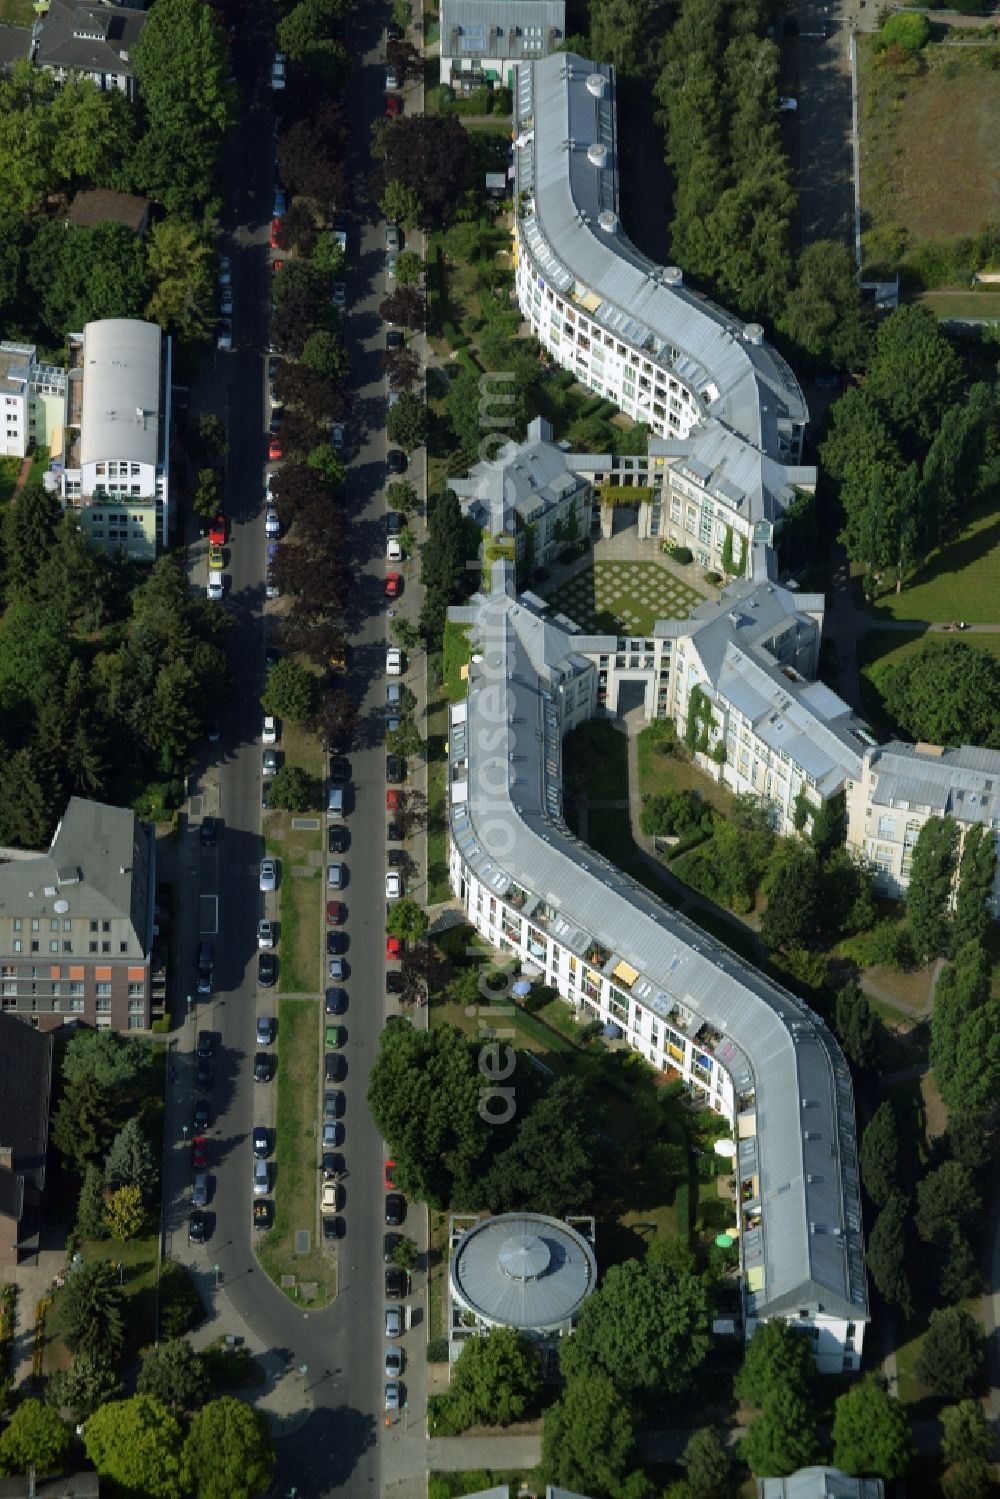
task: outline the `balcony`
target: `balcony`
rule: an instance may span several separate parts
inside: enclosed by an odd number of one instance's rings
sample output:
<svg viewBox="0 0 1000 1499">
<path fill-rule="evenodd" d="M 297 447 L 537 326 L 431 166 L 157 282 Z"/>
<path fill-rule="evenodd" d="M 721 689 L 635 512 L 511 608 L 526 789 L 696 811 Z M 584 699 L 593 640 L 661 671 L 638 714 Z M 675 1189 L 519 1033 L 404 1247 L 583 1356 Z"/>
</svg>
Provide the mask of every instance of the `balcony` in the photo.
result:
<svg viewBox="0 0 1000 1499">
<path fill-rule="evenodd" d="M 595 968 L 603 969 L 611 959 L 612 952 L 596 942 L 592 942 L 587 949 L 585 955 L 585 960 Z"/>
</svg>

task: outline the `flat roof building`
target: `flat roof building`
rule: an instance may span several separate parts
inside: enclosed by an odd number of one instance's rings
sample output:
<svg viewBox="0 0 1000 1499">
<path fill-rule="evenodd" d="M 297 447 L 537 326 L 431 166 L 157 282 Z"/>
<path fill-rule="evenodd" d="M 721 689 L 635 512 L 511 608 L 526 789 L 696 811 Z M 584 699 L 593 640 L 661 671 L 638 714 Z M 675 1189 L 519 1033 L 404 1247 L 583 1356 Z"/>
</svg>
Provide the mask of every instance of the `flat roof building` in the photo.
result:
<svg viewBox="0 0 1000 1499">
<path fill-rule="evenodd" d="M 440 81 L 461 91 L 473 88 L 484 82 L 493 82 L 513 88 L 515 66 L 551 54 L 565 39 L 565 0 L 442 0 L 440 15 Z"/>
<path fill-rule="evenodd" d="M 566 1221 L 544 1215 L 528 1213 L 509 1213 L 484 1219 L 466 1230 L 451 1254 L 450 1287 L 452 1297 L 487 1326 L 508 1326 L 524 1332 L 568 1333 L 584 1301 L 597 1286 L 596 1256 L 589 1241 Z"/>
</svg>

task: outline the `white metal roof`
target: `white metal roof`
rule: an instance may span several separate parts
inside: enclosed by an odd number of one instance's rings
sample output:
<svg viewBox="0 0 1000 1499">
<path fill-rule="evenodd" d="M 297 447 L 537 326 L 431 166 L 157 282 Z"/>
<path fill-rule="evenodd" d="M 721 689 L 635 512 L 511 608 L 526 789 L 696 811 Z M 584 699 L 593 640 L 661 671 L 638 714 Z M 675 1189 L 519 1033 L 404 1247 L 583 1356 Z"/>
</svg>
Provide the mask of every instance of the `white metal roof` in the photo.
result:
<svg viewBox="0 0 1000 1499">
<path fill-rule="evenodd" d="M 133 319 L 109 319 L 88 323 L 84 329 L 83 360 L 84 368 L 80 436 L 80 464 L 126 460 L 156 466 L 160 450 L 161 329 L 155 324 Z"/>
<path fill-rule="evenodd" d="M 474 1225 L 461 1238 L 452 1255 L 450 1273 L 452 1288 L 458 1299 L 489 1322 L 527 1330 L 555 1329 L 567 1325 L 596 1286 L 597 1270 L 593 1248 L 580 1233 L 562 1220 L 538 1214 L 513 1213 L 494 1216 Z"/>
</svg>

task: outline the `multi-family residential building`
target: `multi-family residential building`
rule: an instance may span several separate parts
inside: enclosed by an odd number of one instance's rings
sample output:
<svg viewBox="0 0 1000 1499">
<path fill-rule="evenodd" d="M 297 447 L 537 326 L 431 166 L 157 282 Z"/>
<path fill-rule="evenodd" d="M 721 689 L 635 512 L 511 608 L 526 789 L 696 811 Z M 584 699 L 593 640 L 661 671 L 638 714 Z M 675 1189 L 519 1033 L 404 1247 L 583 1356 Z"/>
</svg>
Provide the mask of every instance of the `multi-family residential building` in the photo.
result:
<svg viewBox="0 0 1000 1499">
<path fill-rule="evenodd" d="M 463 512 L 488 535 L 513 537 L 519 562 L 530 554 L 536 566 L 550 562 L 559 549 L 575 538 L 591 535 L 594 487 L 588 477 L 570 467 L 570 456 L 552 442 L 552 427 L 543 418 L 535 418 L 529 425 L 525 443 L 504 442 L 494 455 L 473 466 L 467 479 L 449 479 L 448 484 L 460 499 Z"/>
<path fill-rule="evenodd" d="M 59 493 L 65 504 L 78 510 L 83 533 L 96 544 L 114 552 L 121 548 L 135 560 L 152 560 L 169 542 L 169 436 L 171 416 L 171 341 L 155 324 L 133 319 L 107 319 L 87 324 L 82 333 L 71 335 L 61 451 L 54 451 L 46 484 Z"/>
<path fill-rule="evenodd" d="M 44 1188 L 52 1075 L 52 1038 L 0 1012 L 0 1270 L 16 1267 L 23 1255 L 38 1249 L 41 1197 Z"/>
<path fill-rule="evenodd" d="M 73 1022 L 122 1031 L 147 1030 L 151 1024 L 153 1003 L 151 973 L 155 907 L 155 847 L 153 827 L 141 821 L 133 811 L 75 797 L 69 803 L 46 852 L 35 855 L 16 854 L 0 866 L 0 1010 L 45 1030 Z"/>
<path fill-rule="evenodd" d="M 59 83 L 76 76 L 88 77 L 101 91 L 118 90 L 133 100 L 137 94 L 133 52 L 146 18 L 144 10 L 107 3 L 82 4 L 69 0 L 41 0 L 32 30 L 31 57 L 35 65 L 52 73 Z"/>
<path fill-rule="evenodd" d="M 670 472 L 667 514 L 658 516 L 659 535 L 690 545 L 704 566 L 719 566 L 730 529 L 737 547 L 770 541 L 796 491 L 815 487 L 815 470 L 800 463 L 808 409 L 793 371 L 765 340 L 760 324 L 746 324 L 684 285 L 681 269 L 657 266 L 630 243 L 619 220 L 614 69 L 567 52 L 518 68 L 515 102 L 515 253 L 517 298 L 535 336 L 558 363 L 665 441 L 657 455 Z"/>
<path fill-rule="evenodd" d="M 0 451 L 3 455 L 23 458 L 36 447 L 40 449 L 48 447 L 54 437 L 61 433 L 65 406 L 66 372 L 61 367 L 38 362 L 35 345 L 5 341 L 0 344 L 0 405 L 2 409 L 2 426 L 0 430 Z"/>
<path fill-rule="evenodd" d="M 517 956 L 524 971 L 556 989 L 582 1018 L 610 1023 L 658 1071 L 677 1075 L 725 1120 L 735 1137 L 735 1219 L 739 1236 L 745 1332 L 750 1336 L 758 1323 L 779 1316 L 810 1335 L 821 1371 L 858 1369 L 868 1311 L 852 1085 L 848 1067 L 832 1034 L 804 1002 L 763 976 L 573 836 L 562 819 L 561 742 L 564 733 L 599 712 L 600 665 L 576 637 L 514 595 L 512 566 L 497 562 L 492 569 L 493 589 L 451 616 L 470 628 L 472 649 L 468 698 L 449 710 L 449 782 L 450 882 L 471 923 L 495 948 Z"/>
<path fill-rule="evenodd" d="M 995 845 L 1000 847 L 1000 752 L 976 747 L 945 748 L 928 744 L 894 741 L 867 750 L 859 773 L 847 791 L 848 846 L 860 853 L 874 870 L 877 887 L 893 898 L 906 892 L 913 853 L 921 828 L 932 817 L 953 817 L 962 842 L 968 829 L 978 825 L 990 831 Z M 993 918 L 1000 918 L 1000 869 L 998 865 L 991 902 Z"/>
<path fill-rule="evenodd" d="M 515 67 L 520 64 L 548 56 L 565 40 L 565 0 L 442 0 L 440 15 L 440 81 L 463 93 L 485 82 L 493 82 L 513 88 Z"/>
</svg>

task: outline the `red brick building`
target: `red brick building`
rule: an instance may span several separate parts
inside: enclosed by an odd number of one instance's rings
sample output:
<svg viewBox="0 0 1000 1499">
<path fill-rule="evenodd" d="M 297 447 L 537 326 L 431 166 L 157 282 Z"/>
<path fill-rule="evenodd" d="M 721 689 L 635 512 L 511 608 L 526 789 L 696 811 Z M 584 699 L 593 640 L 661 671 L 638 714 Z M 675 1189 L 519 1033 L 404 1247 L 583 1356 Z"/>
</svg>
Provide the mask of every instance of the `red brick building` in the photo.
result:
<svg viewBox="0 0 1000 1499">
<path fill-rule="evenodd" d="M 37 1247 L 41 1198 L 44 1189 L 53 1061 L 53 1036 L 39 1033 L 32 1026 L 0 1013 L 0 1270 L 12 1267 Z"/>
</svg>

